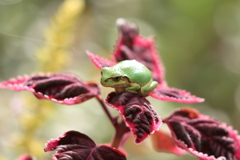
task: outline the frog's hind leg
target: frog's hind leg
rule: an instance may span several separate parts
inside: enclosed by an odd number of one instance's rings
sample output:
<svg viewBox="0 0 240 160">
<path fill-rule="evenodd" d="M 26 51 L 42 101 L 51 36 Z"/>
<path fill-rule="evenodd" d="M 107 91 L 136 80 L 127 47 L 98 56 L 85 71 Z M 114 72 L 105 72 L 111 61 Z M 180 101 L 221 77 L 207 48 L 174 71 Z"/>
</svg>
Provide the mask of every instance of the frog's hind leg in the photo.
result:
<svg viewBox="0 0 240 160">
<path fill-rule="evenodd" d="M 157 87 L 158 83 L 157 81 L 149 81 L 146 85 L 141 88 L 141 93 L 144 95 L 146 95 L 153 91 L 156 87 Z"/>
</svg>

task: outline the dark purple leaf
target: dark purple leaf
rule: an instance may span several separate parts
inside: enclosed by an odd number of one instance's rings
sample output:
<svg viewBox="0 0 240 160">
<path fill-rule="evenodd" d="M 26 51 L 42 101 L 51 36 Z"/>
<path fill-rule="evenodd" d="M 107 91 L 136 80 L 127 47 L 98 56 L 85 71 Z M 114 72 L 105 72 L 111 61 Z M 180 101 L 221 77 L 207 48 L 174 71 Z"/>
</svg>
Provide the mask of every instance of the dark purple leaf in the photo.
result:
<svg viewBox="0 0 240 160">
<path fill-rule="evenodd" d="M 100 57 L 93 54 L 88 51 L 86 51 L 91 60 L 97 68 L 102 69 L 104 67 L 110 67 L 116 64 L 116 63 L 105 59 Z"/>
<path fill-rule="evenodd" d="M 11 89 L 16 91 L 27 90 L 33 93 L 37 98 L 42 99 L 47 99 L 58 103 L 69 104 L 75 104 L 83 102 L 96 96 L 100 94 L 100 91 L 97 84 L 94 83 L 84 82 L 75 76 L 68 74 L 42 74 L 40 75 L 35 75 L 29 76 L 19 77 L 15 79 L 11 79 L 7 81 L 0 83 L 0 88 L 6 88 Z"/>
<path fill-rule="evenodd" d="M 123 153 L 122 153 L 118 150 L 111 147 L 105 145 L 97 146 L 93 140 L 86 135 L 76 131 L 68 131 L 56 139 L 53 139 L 47 142 L 45 150 L 45 152 L 50 151 L 56 151 L 56 152 L 53 156 L 53 160 L 114 160 L 126 160 L 126 158 Z"/>
<path fill-rule="evenodd" d="M 203 100 L 205 99 L 201 98 L 195 96 L 188 92 L 184 90 L 174 88 L 166 87 L 159 87 L 155 89 L 154 89 L 149 95 L 153 97 L 154 98 L 161 100 L 168 101 L 173 101 L 183 103 L 197 103 L 205 101 Z"/>
<path fill-rule="evenodd" d="M 223 159 L 224 156 L 228 160 L 240 160 L 240 139 L 236 131 L 231 128 L 225 124 L 201 114 L 196 110 L 188 108 L 184 108 L 186 109 L 181 109 L 176 111 L 171 115 L 168 118 L 164 119 L 164 123 L 168 123 L 167 124 L 171 130 L 172 134 L 177 145 L 182 148 L 197 156 L 202 160 L 208 160 Z"/>
<path fill-rule="evenodd" d="M 119 111 L 119 112 L 126 124 L 134 135 L 135 137 L 135 143 L 140 143 L 151 134 L 152 134 L 160 127 L 161 123 L 162 123 L 160 118 L 157 114 L 152 108 L 150 103 L 142 96 L 128 92 L 123 93 L 121 94 L 117 94 L 113 92 L 108 95 L 107 100 L 106 100 L 108 104 L 114 108 Z"/>
<path fill-rule="evenodd" d="M 155 48 L 154 40 L 153 38 L 147 39 L 145 39 L 139 35 L 138 29 L 136 25 L 137 24 L 127 22 L 123 19 L 119 19 L 117 22 L 118 27 L 120 33 L 118 42 L 115 48 L 115 50 L 113 54 L 118 63 L 119 62 L 125 60 L 135 59 L 143 64 L 152 71 L 153 75 L 153 79 L 159 83 L 159 86 L 166 86 L 166 83 L 164 77 L 164 69 L 163 65 L 158 56 L 158 54 Z"/>
<path fill-rule="evenodd" d="M 134 23 L 127 22 L 125 19 L 121 18 L 120 17 L 117 21 L 117 25 L 120 33 L 121 38 L 122 38 L 121 42 L 125 45 L 131 49 L 134 44 L 134 40 L 139 34 L 139 30 L 136 24 Z"/>
</svg>

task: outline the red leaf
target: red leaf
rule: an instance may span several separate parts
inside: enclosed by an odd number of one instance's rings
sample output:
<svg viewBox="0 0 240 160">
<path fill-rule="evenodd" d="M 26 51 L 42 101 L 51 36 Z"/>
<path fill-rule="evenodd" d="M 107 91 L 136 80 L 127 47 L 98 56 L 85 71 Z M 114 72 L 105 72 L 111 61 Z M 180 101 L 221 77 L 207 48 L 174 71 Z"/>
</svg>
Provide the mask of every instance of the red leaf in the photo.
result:
<svg viewBox="0 0 240 160">
<path fill-rule="evenodd" d="M 116 64 L 116 63 L 113 62 L 100 57 L 91 53 L 92 52 L 86 51 L 91 60 L 97 68 L 102 69 L 104 67 L 110 67 Z"/>
<path fill-rule="evenodd" d="M 205 101 L 203 100 L 205 99 L 201 98 L 195 96 L 188 92 L 184 90 L 174 88 L 166 87 L 159 87 L 155 89 L 154 89 L 149 95 L 153 97 L 154 98 L 161 100 L 168 101 L 173 101 L 183 103 L 197 103 Z"/>
<path fill-rule="evenodd" d="M 56 151 L 56 154 L 54 154 L 52 159 L 55 160 L 69 159 L 70 160 L 100 160 L 126 160 L 126 158 L 123 153 L 122 153 L 118 150 L 111 147 L 105 145 L 97 146 L 96 145 L 94 141 L 86 135 L 76 131 L 68 131 L 56 139 L 53 139 L 47 142 L 45 150 L 45 152 L 50 151 Z"/>
<path fill-rule="evenodd" d="M 224 157 L 228 160 L 240 160 L 240 139 L 236 131 L 231 128 L 225 124 L 201 114 L 195 109 L 186 108 L 179 110 L 175 111 L 175 112 L 163 121 L 168 124 L 169 128 L 170 128 L 175 141 L 178 146 L 197 156 L 202 160 L 214 160 L 218 158 L 221 159 Z"/>
<path fill-rule="evenodd" d="M 37 159 L 28 154 L 24 154 L 20 156 L 15 160 L 35 160 Z"/>
<path fill-rule="evenodd" d="M 15 79 L 11 79 L 7 81 L 0 83 L 0 88 L 6 88 L 11 89 L 16 91 L 27 90 L 33 93 L 37 98 L 42 99 L 47 99 L 58 103 L 69 104 L 75 104 L 83 102 L 96 96 L 100 94 L 100 91 L 97 85 L 98 84 L 92 83 L 84 82 L 72 75 L 68 74 L 43 74 L 39 75 L 35 75 L 29 76 L 19 77 Z"/>
<path fill-rule="evenodd" d="M 125 148 L 119 147 L 118 150 L 127 157 L 128 157 L 128 153 L 123 149 Z M 111 147 L 111 144 L 109 143 L 103 143 L 105 144 L 100 144 L 106 146 Z"/>
<path fill-rule="evenodd" d="M 162 123 L 160 118 L 157 114 L 152 108 L 149 102 L 143 97 L 133 93 L 127 92 L 121 94 L 117 94 L 113 92 L 108 95 L 107 100 L 106 100 L 108 104 L 114 108 L 119 111 L 119 112 L 126 124 L 134 135 L 135 137 L 135 143 L 139 144 L 140 143 L 151 134 L 153 134 L 160 127 L 161 123 Z"/>
<path fill-rule="evenodd" d="M 134 59 L 138 61 L 143 64 L 152 71 L 153 75 L 153 79 L 159 83 L 159 86 L 166 86 L 166 83 L 164 77 L 164 68 L 162 63 L 158 56 L 158 54 L 155 48 L 154 40 L 153 38 L 149 39 L 145 39 L 138 34 L 138 29 L 136 25 L 137 24 L 127 22 L 123 19 L 119 19 L 117 22 L 118 27 L 120 32 L 119 39 L 114 52 L 113 54 L 117 61 L 119 62 L 125 60 L 129 60 Z"/>
<path fill-rule="evenodd" d="M 172 153 L 176 155 L 182 155 L 186 152 L 185 151 L 178 147 L 176 145 L 173 139 L 166 133 L 160 130 L 156 131 L 151 137 L 152 139 L 152 143 L 153 145 L 155 150 L 159 152 L 163 152 Z"/>
</svg>

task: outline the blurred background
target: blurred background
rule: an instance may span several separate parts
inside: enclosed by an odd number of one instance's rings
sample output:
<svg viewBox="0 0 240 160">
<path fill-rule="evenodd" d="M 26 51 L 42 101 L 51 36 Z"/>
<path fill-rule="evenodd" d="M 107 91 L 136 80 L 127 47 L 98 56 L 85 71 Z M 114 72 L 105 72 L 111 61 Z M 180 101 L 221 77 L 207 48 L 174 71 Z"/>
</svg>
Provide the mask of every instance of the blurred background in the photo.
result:
<svg viewBox="0 0 240 160">
<path fill-rule="evenodd" d="M 152 36 L 156 38 L 157 48 L 165 66 L 167 79 L 169 86 L 184 89 L 197 96 L 205 98 L 205 102 L 200 104 L 183 104 L 156 100 L 149 98 L 153 106 L 161 117 L 166 117 L 175 109 L 181 107 L 192 107 L 197 109 L 202 113 L 231 125 L 236 129 L 240 130 L 239 118 L 240 106 L 240 2 L 236 0 L 225 1 L 221 0 L 196 0 L 192 1 L 184 0 L 134 0 L 130 1 L 124 0 L 85 0 L 85 6 L 82 0 L 53 0 L 49 1 L 37 0 L 0 0 L 0 81 L 5 81 L 13 77 L 20 75 L 44 72 L 61 72 L 72 73 L 84 80 L 99 82 L 100 73 L 87 56 L 85 50 L 90 51 L 105 58 L 109 58 L 117 39 L 118 35 L 115 23 L 117 18 L 121 17 L 137 23 L 140 29 L 140 34 L 145 37 Z M 16 92 L 5 89 L 0 89 L 0 159 L 7 160 L 15 159 L 23 153 L 29 153 L 34 155 L 39 159 L 50 159 L 52 153 L 43 153 L 44 145 L 50 138 L 55 138 L 69 130 L 76 130 L 88 135 L 98 143 L 109 143 L 114 132 L 110 123 L 95 99 L 83 103 L 71 106 L 56 104 L 44 100 L 40 102 L 29 92 Z M 161 159 L 174 160 L 187 159 L 197 160 L 195 156 L 188 155 L 180 157 L 170 154 L 155 152 L 151 144 L 151 138 L 149 138 L 140 145 L 135 145 L 132 137 L 126 144 L 124 148 L 129 154 L 128 160 L 157 160 Z M 104 97 L 113 89 L 102 88 Z M 110 108 L 111 112 L 117 116 L 117 111 Z M 164 125 L 160 128 L 167 131 L 167 127 Z M 75 4 L 71 6 L 68 2 Z"/>
</svg>

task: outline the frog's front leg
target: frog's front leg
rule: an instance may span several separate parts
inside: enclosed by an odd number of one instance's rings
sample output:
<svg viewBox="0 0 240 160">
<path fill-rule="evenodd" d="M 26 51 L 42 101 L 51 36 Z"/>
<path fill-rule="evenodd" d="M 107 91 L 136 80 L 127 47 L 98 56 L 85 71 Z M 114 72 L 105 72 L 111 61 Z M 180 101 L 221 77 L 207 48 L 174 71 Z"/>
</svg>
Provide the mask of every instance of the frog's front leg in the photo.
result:
<svg viewBox="0 0 240 160">
<path fill-rule="evenodd" d="M 130 87 L 125 88 L 125 92 L 126 91 L 133 93 L 138 93 L 138 90 L 142 87 L 138 84 L 136 83 L 130 83 Z"/>
<path fill-rule="evenodd" d="M 156 81 L 149 81 L 146 85 L 141 88 L 141 93 L 144 95 L 146 95 L 155 89 L 158 84 L 158 82 Z"/>
</svg>

